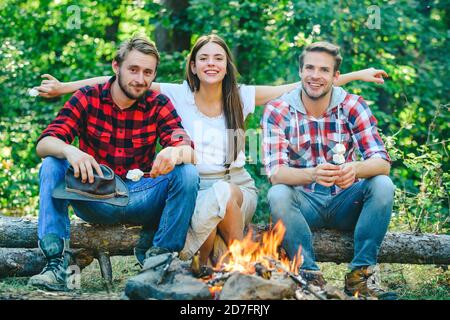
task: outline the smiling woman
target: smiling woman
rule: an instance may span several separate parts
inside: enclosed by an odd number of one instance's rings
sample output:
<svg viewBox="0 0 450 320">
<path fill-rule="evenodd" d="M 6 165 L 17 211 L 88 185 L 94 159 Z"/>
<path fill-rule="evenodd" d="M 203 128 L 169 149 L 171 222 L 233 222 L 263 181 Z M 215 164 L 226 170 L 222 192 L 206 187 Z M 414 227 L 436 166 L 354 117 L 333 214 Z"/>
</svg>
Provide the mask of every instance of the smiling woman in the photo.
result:
<svg viewBox="0 0 450 320">
<path fill-rule="evenodd" d="M 201 178 L 199 195 L 185 246 L 181 256 L 190 257 L 200 248 L 200 259 L 203 264 L 210 262 L 214 263 L 219 252 L 223 251 L 234 239 L 242 239 L 244 226 L 250 222 L 256 208 L 257 194 L 253 179 L 243 167 L 245 163 L 244 144 L 244 118 L 255 109 L 255 88 L 250 86 L 238 86 L 236 78 L 237 72 L 233 62 L 231 53 L 225 42 L 217 35 L 201 36 L 194 45 L 188 57 L 186 67 L 186 80 L 182 85 L 170 84 L 160 84 L 160 90 L 172 100 L 182 119 L 183 125 L 190 135 L 196 147 L 197 167 Z M 206 143 L 211 132 L 215 132 L 213 143 Z M 216 257 L 210 255 L 215 251 Z M 222 248 L 217 248 L 221 242 Z"/>
</svg>

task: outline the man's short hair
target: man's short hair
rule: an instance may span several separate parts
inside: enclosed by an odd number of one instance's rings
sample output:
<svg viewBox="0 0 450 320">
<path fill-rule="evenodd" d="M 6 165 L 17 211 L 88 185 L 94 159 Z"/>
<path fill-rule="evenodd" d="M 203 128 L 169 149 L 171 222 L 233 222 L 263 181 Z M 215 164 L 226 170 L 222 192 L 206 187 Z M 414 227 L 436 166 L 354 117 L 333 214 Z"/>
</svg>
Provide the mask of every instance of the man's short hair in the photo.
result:
<svg viewBox="0 0 450 320">
<path fill-rule="evenodd" d="M 148 55 L 152 55 L 156 58 L 157 62 L 157 68 L 160 61 L 160 56 L 158 51 L 154 43 L 150 40 L 144 36 L 137 35 L 123 42 L 118 49 L 114 58 L 114 59 L 118 64 L 120 66 L 127 56 L 132 50 L 136 50 L 144 54 Z"/>
<path fill-rule="evenodd" d="M 300 70 L 301 68 L 302 70 L 304 63 L 304 58 L 307 52 L 325 52 L 329 54 L 334 57 L 335 60 L 334 71 L 335 72 L 339 70 L 342 61 L 342 57 L 340 54 L 340 50 L 339 46 L 333 44 L 328 42 L 323 41 L 319 42 L 316 42 L 311 44 L 307 46 L 299 57 Z"/>
</svg>

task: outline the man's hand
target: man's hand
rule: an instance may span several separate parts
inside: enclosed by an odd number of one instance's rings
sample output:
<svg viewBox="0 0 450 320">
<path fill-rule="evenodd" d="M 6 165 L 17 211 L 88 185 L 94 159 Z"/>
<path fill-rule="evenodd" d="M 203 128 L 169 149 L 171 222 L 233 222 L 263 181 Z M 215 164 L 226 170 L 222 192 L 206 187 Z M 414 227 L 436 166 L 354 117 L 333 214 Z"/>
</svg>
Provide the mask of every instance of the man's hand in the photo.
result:
<svg viewBox="0 0 450 320">
<path fill-rule="evenodd" d="M 150 172 L 150 177 L 155 178 L 161 175 L 167 174 L 173 170 L 175 166 L 179 162 L 178 155 L 176 148 L 172 147 L 167 147 L 159 152 L 156 157 Z"/>
<path fill-rule="evenodd" d="M 335 181 L 340 178 L 341 173 L 341 169 L 339 166 L 329 163 L 325 163 L 319 165 L 314 168 L 313 173 L 313 181 L 322 185 L 326 187 L 329 187 L 335 184 Z"/>
<path fill-rule="evenodd" d="M 335 184 L 342 189 L 345 189 L 351 186 L 354 182 L 356 178 L 356 171 L 354 166 L 350 163 L 347 163 L 342 165 L 341 169 L 341 173 L 340 178 L 336 179 Z"/>
<path fill-rule="evenodd" d="M 43 80 L 42 79 L 41 85 L 35 88 L 39 91 L 39 95 L 42 97 L 48 98 L 52 98 L 57 97 L 65 93 L 63 91 L 64 84 L 62 83 L 57 79 L 51 75 L 49 74 L 44 74 L 40 77 L 47 79 Z"/>
<path fill-rule="evenodd" d="M 99 176 L 103 177 L 102 171 L 99 165 L 95 159 L 90 155 L 86 153 L 71 145 L 67 145 L 63 150 L 63 153 L 68 162 L 71 164 L 74 169 L 74 175 L 77 179 L 81 175 L 82 183 L 86 183 L 87 179 L 90 183 L 94 183 L 94 175 L 93 170 L 95 170 Z"/>
</svg>

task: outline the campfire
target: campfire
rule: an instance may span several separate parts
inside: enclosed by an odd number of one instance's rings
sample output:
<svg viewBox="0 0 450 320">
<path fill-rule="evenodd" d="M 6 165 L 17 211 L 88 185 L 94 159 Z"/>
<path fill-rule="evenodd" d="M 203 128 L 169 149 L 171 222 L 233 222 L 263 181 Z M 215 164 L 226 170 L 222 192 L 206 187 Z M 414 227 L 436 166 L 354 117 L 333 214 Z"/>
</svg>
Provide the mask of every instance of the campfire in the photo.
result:
<svg viewBox="0 0 450 320">
<path fill-rule="evenodd" d="M 303 261 L 300 248 L 295 257 L 290 260 L 281 248 L 286 229 L 282 222 L 278 222 L 272 229 L 255 232 L 250 229 L 242 240 L 233 241 L 227 250 L 218 260 L 214 267 L 204 267 L 200 266 L 198 254 L 189 261 L 179 260 L 175 253 L 169 253 L 146 260 L 142 272 L 128 281 L 125 290 L 125 297 L 131 299 L 174 299 L 193 300 L 216 299 L 231 300 L 238 299 L 242 300 L 263 299 L 297 299 L 302 300 L 349 299 L 343 292 L 329 285 L 324 289 L 309 285 L 297 272 Z"/>
<path fill-rule="evenodd" d="M 265 232 L 255 240 L 254 230 L 250 228 L 243 240 L 234 240 L 231 244 L 228 250 L 219 260 L 217 264 L 213 269 L 214 273 L 205 280 L 209 287 L 211 293 L 214 298 L 218 297 L 221 291 L 224 281 L 228 279 L 233 273 L 238 272 L 242 274 L 257 275 L 267 280 L 271 278 L 272 272 L 280 272 L 287 271 L 297 276 L 299 267 L 302 263 L 301 249 L 300 247 L 295 257 L 290 261 L 285 252 L 280 249 L 286 230 L 282 222 L 278 220 L 278 223 L 271 229 Z"/>
<path fill-rule="evenodd" d="M 279 261 L 289 270 L 297 274 L 299 266 L 302 264 L 301 249 L 297 252 L 297 254 L 291 262 L 284 252 L 279 250 L 285 234 L 286 228 L 280 220 L 273 229 L 263 233 L 261 241 L 258 242 L 253 240 L 253 229 L 250 230 L 242 241 L 237 240 L 233 241 L 227 253 L 220 259 L 216 268 L 220 270 L 223 265 L 223 270 L 229 272 L 237 271 L 243 273 L 251 274 L 257 272 L 256 266 L 261 265 L 269 270 L 275 267 L 270 261 L 271 258 Z"/>
</svg>

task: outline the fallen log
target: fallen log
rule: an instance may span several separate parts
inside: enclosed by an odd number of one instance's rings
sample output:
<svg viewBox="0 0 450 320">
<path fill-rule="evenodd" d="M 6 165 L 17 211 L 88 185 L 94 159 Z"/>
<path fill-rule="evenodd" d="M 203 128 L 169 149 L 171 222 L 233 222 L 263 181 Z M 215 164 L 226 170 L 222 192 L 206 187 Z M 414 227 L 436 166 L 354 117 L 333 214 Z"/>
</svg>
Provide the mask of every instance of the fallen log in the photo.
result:
<svg viewBox="0 0 450 320">
<path fill-rule="evenodd" d="M 385 263 L 428 264 L 450 265 L 450 235 L 399 233 L 388 233 L 385 238 L 381 247 L 378 262 Z M 93 252 L 94 256 L 98 257 L 100 253 L 106 253 L 110 256 L 119 255 L 132 255 L 141 230 L 140 226 L 118 225 L 107 226 L 103 225 L 92 225 L 75 218 L 71 223 L 71 248 L 83 248 Z M 331 230 L 321 230 L 314 233 L 314 244 L 317 260 L 321 262 L 329 262 L 342 263 L 351 261 L 353 254 L 353 234 Z M 37 248 L 37 220 L 33 219 L 15 218 L 0 216 L 0 248 Z M 265 229 L 258 226 L 258 230 Z M 36 256 L 41 253 L 36 252 Z"/>
<path fill-rule="evenodd" d="M 103 278 L 108 282 L 112 282 L 112 270 L 109 256 L 118 255 L 129 255 L 133 254 L 133 247 L 136 245 L 141 227 L 135 226 L 113 225 L 114 226 L 98 225 L 92 225 L 75 218 L 71 223 L 71 236 L 70 247 L 74 249 L 88 249 L 83 251 L 84 259 L 77 263 L 81 269 L 90 264 L 94 258 L 98 259 Z M 26 276 L 38 274 L 46 264 L 43 256 L 39 249 L 36 249 L 38 241 L 37 234 L 37 219 L 32 219 L 7 217 L 0 215 L 0 249 L 3 248 L 3 254 L 4 258 L 0 257 L 0 277 L 11 276 Z M 23 252 L 24 257 L 20 258 L 19 252 Z"/>
<path fill-rule="evenodd" d="M 84 248 L 102 252 L 108 252 L 110 256 L 117 255 L 128 255 L 133 254 L 133 248 L 137 242 L 141 228 L 140 226 L 121 225 L 95 225 L 87 223 L 77 218 L 71 221 L 71 225 L 70 248 Z M 37 236 L 37 219 L 16 218 L 0 216 L 0 248 L 37 248 L 38 239 Z"/>
<path fill-rule="evenodd" d="M 378 258 L 379 263 L 425 264 L 450 265 L 450 235 L 443 235 L 419 233 L 406 233 L 388 232 L 385 237 L 381 246 Z M 333 230 L 314 232 L 314 246 L 317 260 L 321 262 L 332 262 L 339 263 L 350 262 L 353 257 L 353 233 L 348 232 L 346 233 Z"/>
<path fill-rule="evenodd" d="M 9 248 L 0 248 L 0 277 L 19 276 L 31 276 L 41 272 L 46 263 L 44 257 L 39 249 Z M 93 261 L 94 257 L 89 251 L 82 249 L 76 249 L 74 253 L 75 262 L 81 270 L 87 266 Z"/>
</svg>

